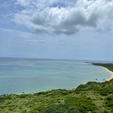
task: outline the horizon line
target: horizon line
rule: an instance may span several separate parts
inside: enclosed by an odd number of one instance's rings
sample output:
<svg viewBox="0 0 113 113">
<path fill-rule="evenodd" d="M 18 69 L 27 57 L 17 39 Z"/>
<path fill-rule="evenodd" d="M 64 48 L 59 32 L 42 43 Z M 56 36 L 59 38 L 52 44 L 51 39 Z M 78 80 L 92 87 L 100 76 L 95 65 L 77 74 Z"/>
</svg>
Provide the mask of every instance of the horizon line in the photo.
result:
<svg viewBox="0 0 113 113">
<path fill-rule="evenodd" d="M 101 60 L 95 60 L 81 59 L 69 59 L 63 58 L 65 59 L 59 58 L 39 58 L 33 57 L 35 58 L 31 57 L 5 57 L 7 56 L 3 57 L 0 56 L 0 59 L 4 58 L 15 59 L 25 59 L 34 60 L 32 59 L 37 60 L 58 60 L 71 61 L 78 61 L 91 62 L 104 62 L 108 63 L 106 62 L 113 63 L 113 61 L 109 61 Z"/>
</svg>

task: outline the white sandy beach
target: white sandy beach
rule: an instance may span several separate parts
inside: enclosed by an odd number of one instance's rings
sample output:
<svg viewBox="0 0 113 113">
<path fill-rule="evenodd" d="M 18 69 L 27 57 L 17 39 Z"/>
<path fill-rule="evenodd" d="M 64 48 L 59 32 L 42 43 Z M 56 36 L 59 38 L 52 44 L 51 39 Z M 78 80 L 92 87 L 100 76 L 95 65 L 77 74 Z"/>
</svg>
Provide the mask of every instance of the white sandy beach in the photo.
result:
<svg viewBox="0 0 113 113">
<path fill-rule="evenodd" d="M 103 82 L 108 81 L 109 81 L 113 79 L 113 72 L 108 69 L 104 67 L 103 66 L 104 69 L 110 73 L 112 73 L 110 74 L 112 75 Z"/>
</svg>

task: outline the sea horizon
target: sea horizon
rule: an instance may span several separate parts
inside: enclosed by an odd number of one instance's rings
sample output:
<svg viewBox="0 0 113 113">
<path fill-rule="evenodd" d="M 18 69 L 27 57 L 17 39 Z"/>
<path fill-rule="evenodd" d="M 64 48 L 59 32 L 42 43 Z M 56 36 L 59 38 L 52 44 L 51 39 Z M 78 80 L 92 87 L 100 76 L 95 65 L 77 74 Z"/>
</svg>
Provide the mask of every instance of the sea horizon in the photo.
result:
<svg viewBox="0 0 113 113">
<path fill-rule="evenodd" d="M 6 59 L 4 60 L 9 59 L 15 59 L 20 60 L 18 59 L 23 60 L 21 59 L 26 60 L 24 59 L 29 60 L 54 60 L 59 61 L 57 60 L 62 61 L 79 61 L 77 62 L 81 61 L 79 62 L 92 63 L 113 63 L 113 61 L 101 60 L 92 60 L 88 59 L 90 60 L 86 59 L 67 59 L 63 58 L 65 59 L 59 58 L 42 58 L 38 57 L 40 58 L 36 57 L 5 57 L 7 56 L 1 57 L 0 55 L 0 59 Z"/>
</svg>

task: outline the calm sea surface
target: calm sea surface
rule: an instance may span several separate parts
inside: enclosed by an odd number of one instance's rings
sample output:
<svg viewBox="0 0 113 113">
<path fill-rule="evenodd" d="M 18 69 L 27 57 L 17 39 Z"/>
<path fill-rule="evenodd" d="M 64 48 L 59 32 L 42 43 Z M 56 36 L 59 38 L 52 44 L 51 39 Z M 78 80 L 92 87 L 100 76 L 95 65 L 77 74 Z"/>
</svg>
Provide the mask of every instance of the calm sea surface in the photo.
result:
<svg viewBox="0 0 113 113">
<path fill-rule="evenodd" d="M 78 85 L 86 83 L 89 81 L 97 81 L 101 82 L 102 81 L 110 76 L 110 73 L 109 73 L 101 67 L 97 66 L 93 66 L 93 65 L 81 62 L 72 61 L 50 60 L 46 60 L 26 59 L 12 59 L 0 58 L 0 95 L 4 94 L 8 94 L 13 93 L 19 94 L 23 92 L 26 93 L 32 93 L 36 92 L 49 90 L 54 89 L 69 89 L 76 88 Z"/>
</svg>

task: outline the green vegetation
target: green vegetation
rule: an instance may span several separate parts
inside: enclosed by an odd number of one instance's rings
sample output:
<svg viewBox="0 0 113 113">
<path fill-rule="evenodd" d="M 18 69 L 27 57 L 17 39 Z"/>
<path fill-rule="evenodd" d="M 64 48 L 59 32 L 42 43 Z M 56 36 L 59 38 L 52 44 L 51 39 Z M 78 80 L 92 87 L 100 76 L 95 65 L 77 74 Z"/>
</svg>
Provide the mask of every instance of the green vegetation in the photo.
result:
<svg viewBox="0 0 113 113">
<path fill-rule="evenodd" d="M 105 67 L 112 71 L 113 71 L 113 64 L 109 63 L 93 63 L 93 65 L 96 65 Z"/>
<path fill-rule="evenodd" d="M 0 112 L 40 112 L 51 113 L 49 112 L 56 113 L 68 113 L 91 112 L 113 112 L 113 80 L 112 80 L 108 82 L 99 83 L 95 82 L 90 82 L 84 85 L 81 85 L 77 88 L 73 90 L 65 90 L 61 89 L 43 92 L 32 94 L 27 94 L 15 95 L 13 94 L 5 96 L 1 96 L 0 99 Z M 111 70 L 113 70 L 113 64 L 94 64 L 97 65 L 101 65 L 106 67 L 110 69 Z"/>
</svg>

